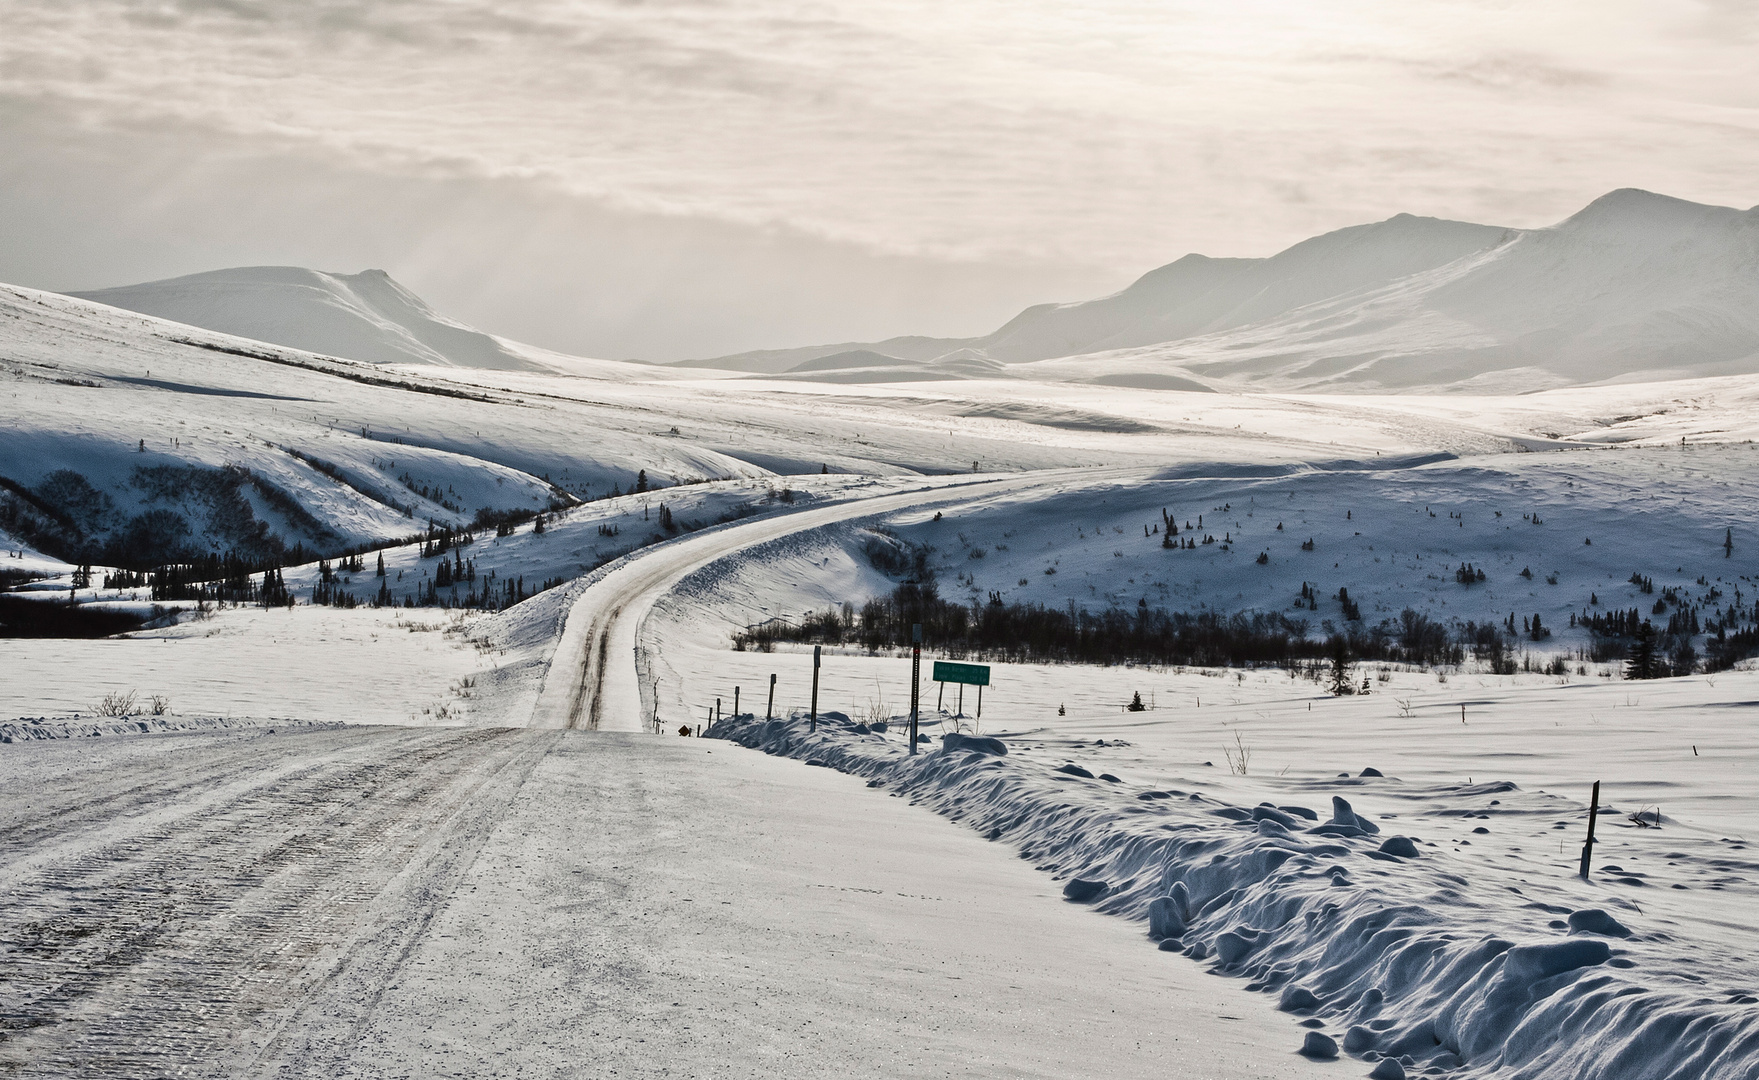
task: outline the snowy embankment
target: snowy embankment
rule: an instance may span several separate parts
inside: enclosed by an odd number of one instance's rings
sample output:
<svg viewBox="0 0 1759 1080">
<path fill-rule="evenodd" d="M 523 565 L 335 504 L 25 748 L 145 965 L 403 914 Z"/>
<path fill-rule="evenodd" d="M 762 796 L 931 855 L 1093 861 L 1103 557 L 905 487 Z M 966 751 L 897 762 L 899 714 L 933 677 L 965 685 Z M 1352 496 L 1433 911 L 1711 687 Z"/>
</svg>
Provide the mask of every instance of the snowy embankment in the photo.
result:
<svg viewBox="0 0 1759 1080">
<path fill-rule="evenodd" d="M 1459 1075 L 1650 1080 L 1759 1076 L 1759 1014 L 1752 994 L 1737 990 L 1714 997 L 1677 942 L 1629 913 L 1547 902 L 1568 893 L 1486 868 L 1470 879 L 1454 873 L 1436 845 L 1354 813 L 1349 799 L 1399 781 L 1373 774 L 1306 783 L 1312 805 L 1238 806 L 1199 793 L 1143 788 L 1076 766 L 1023 759 L 999 740 L 954 736 L 911 757 L 897 723 L 879 732 L 835 712 L 821 716 L 816 734 L 798 712 L 787 720 L 760 721 L 750 714 L 716 725 L 714 736 L 851 773 L 1011 844 L 1042 869 L 1069 879 L 1065 894 L 1112 915 L 1143 921 L 1162 950 L 1176 951 L 1279 997 L 1284 1010 L 1307 1019 L 1305 1048 L 1321 1058 L 1342 1051 L 1373 1062 L 1378 1079 L 1431 1070 Z M 1446 785 L 1426 794 L 1461 815 L 1587 815 L 1556 796 L 1496 784 Z"/>
<path fill-rule="evenodd" d="M 110 718 L 89 718 L 77 716 L 23 718 L 0 724 L 0 744 L 5 744 L 152 733 L 206 731 L 269 726 L 272 734 L 275 726 L 305 728 L 339 726 L 335 724 L 302 720 L 172 715 L 129 715 Z"/>
</svg>

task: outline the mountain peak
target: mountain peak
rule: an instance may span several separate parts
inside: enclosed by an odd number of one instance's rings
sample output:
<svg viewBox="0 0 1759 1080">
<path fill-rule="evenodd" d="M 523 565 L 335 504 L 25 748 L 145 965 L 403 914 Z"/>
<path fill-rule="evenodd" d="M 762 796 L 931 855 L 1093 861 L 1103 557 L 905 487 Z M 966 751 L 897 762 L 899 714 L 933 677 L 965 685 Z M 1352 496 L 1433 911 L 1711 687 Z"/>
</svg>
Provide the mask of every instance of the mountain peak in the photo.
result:
<svg viewBox="0 0 1759 1080">
<path fill-rule="evenodd" d="M 412 363 L 495 369 L 536 369 L 540 366 L 516 354 L 498 339 L 442 316 L 381 268 L 352 274 L 323 272 L 294 266 L 255 266 L 224 269 L 122 287 L 70 294 L 79 298 L 260 341 L 372 363 Z"/>
<path fill-rule="evenodd" d="M 1610 227 L 1624 229 L 1653 227 L 1671 230 L 1696 224 L 1723 225 L 1740 212 L 1730 208 L 1697 203 L 1636 188 L 1619 188 L 1599 197 L 1555 227 L 1561 230 L 1601 229 Z"/>
</svg>

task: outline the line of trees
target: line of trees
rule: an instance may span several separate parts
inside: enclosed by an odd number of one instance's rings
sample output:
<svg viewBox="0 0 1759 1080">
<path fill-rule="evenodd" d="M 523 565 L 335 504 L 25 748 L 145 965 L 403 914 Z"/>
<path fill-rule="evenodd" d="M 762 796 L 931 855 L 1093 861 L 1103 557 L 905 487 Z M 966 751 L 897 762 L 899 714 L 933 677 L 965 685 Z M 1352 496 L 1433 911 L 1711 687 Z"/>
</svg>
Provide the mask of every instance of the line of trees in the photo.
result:
<svg viewBox="0 0 1759 1080">
<path fill-rule="evenodd" d="M 1502 675 L 1525 670 L 1566 671 L 1563 656 L 1539 667 L 1515 653 L 1519 639 L 1550 636 L 1534 617 L 1517 631 L 1508 623 L 1467 621 L 1451 625 L 1409 608 L 1371 627 L 1352 622 L 1314 637 L 1308 620 L 1271 613 L 1174 612 L 1140 603 L 1133 611 L 1114 606 L 1099 610 L 1006 602 L 993 591 L 987 601 L 955 602 L 941 596 L 934 581 L 908 581 L 856 608 L 850 604 L 809 613 L 797 621 L 772 620 L 734 635 L 735 649 L 769 651 L 778 642 L 857 646 L 871 650 L 907 647 L 914 623 L 922 625 L 924 646 L 953 658 L 1017 662 L 1141 663 L 1163 665 L 1220 666 L 1282 665 L 1317 660 L 1336 666 L 1339 655 L 1357 661 L 1408 663 L 1423 666 L 1462 664 L 1468 656 Z M 1623 661 L 1629 678 L 1659 678 L 1703 669 L 1722 670 L 1759 651 L 1759 624 L 1732 631 L 1721 628 L 1708 641 L 1702 663 L 1689 635 L 1664 633 L 1632 611 L 1602 617 L 1587 659 Z M 881 548 L 878 560 L 913 567 L 912 551 Z"/>
<path fill-rule="evenodd" d="M 1058 609 L 1037 603 L 1007 603 L 995 592 L 984 602 L 959 603 L 942 598 L 933 582 L 909 581 L 857 608 L 851 605 L 814 612 L 794 623 L 774 621 L 735 634 L 735 648 L 768 651 L 779 641 L 858 646 L 873 650 L 908 645 L 913 624 L 922 624 L 924 644 L 951 657 L 1017 662 L 1141 663 L 1204 666 L 1279 664 L 1332 657 L 1340 645 L 1353 659 L 1424 664 L 1461 663 L 1468 651 L 1501 659 L 1515 670 L 1510 643 L 1497 624 L 1468 624 L 1456 634 L 1444 624 L 1410 608 L 1372 628 L 1351 625 L 1322 637 L 1310 636 L 1311 623 L 1279 613 L 1172 612 L 1140 602 L 1134 611 L 1114 606 L 1096 612 L 1073 605 Z"/>
</svg>

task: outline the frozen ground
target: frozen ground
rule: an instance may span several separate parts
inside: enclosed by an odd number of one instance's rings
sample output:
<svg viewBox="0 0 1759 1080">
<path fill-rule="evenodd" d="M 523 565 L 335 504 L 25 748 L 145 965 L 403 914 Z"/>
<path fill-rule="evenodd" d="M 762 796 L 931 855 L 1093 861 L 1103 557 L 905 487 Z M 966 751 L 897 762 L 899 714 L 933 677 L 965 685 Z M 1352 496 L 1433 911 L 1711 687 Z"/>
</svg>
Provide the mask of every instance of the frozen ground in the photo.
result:
<svg viewBox="0 0 1759 1080">
<path fill-rule="evenodd" d="M 1754 611 L 1754 377 L 1580 388 L 1518 396 L 1248 396 L 1001 378 L 866 385 L 747 380 L 585 361 L 537 372 L 354 364 L 22 290 L 5 291 L 0 471 L 18 500 L 80 494 L 60 468 L 90 479 L 93 535 L 156 508 L 181 507 L 204 542 L 225 543 L 232 524 L 153 469 L 247 470 L 232 488 L 287 543 L 385 545 L 386 588 L 401 599 L 438 575 L 412 530 L 592 498 L 445 556 L 481 585 L 572 579 L 497 615 L 423 609 L 232 608 L 118 641 L 0 641 L 0 720 L 79 713 L 65 739 L 0 746 L 0 812 L 14 817 L 0 873 L 20 934 L 8 1015 L 0 1057 L 50 1071 L 416 1075 L 481 1074 L 490 1058 L 533 1074 L 894 1072 L 1089 1074 L 1294 1075 L 1332 1068 L 1289 1056 L 1308 1025 L 1417 1072 L 1546 1077 L 1752 1077 L 1759 967 L 1754 958 L 1753 671 L 1635 684 L 1576 654 L 1590 643 L 1569 616 L 1631 608 L 1748 624 Z M 944 596 L 1280 614 L 1340 626 L 1346 587 L 1371 625 L 1410 608 L 1444 621 L 1541 617 L 1553 635 L 1522 641 L 1537 660 L 1566 659 L 1565 676 L 1362 669 L 1372 694 L 1332 700 L 1302 673 L 998 665 L 982 722 L 1008 755 L 903 757 L 899 734 L 738 721 L 723 733 L 881 783 L 694 740 L 501 730 L 591 718 L 604 728 L 699 724 L 739 685 L 749 714 L 778 673 L 778 714 L 806 705 L 807 653 L 731 651 L 734 630 L 891 589 L 860 551 L 875 528 L 928 550 Z M 821 705 L 858 719 L 904 712 L 907 660 L 830 650 Z M 230 720 L 206 734 L 95 734 L 92 704 L 127 690 L 170 697 L 170 723 Z M 1175 956 L 1143 940 L 1148 906 L 1179 881 L 1190 902 Z M 1608 802 L 1594 881 L 1571 877 L 1594 779 Z M 8 537 L 9 568 L 51 575 L 39 590 L 60 596 L 73 570 Z M 1075 876 L 1106 881 L 1099 917 L 1054 897 Z M 1631 936 L 1571 932 L 1570 914 L 1608 912 Z M 340 585 L 364 600 L 379 587 L 372 552 Z M 318 582 L 310 562 L 285 572 L 302 599 Z M 645 470 L 665 491 L 610 498 Z M 1165 520 L 1208 545 L 1162 547 Z M 107 604 L 150 606 L 144 595 L 85 592 Z M 1462 561 L 1487 571 L 1469 587 L 1454 578 Z"/>
<path fill-rule="evenodd" d="M 471 688 L 460 683 L 492 673 L 504 658 L 499 647 L 470 640 L 459 619 L 439 610 L 354 609 L 299 606 L 290 609 L 230 608 L 206 619 L 190 618 L 173 627 L 112 639 L 13 639 L 4 643 L 8 676 L 0 685 L 0 713 L 6 717 L 92 715 L 105 695 L 135 693 L 143 709 L 155 693 L 169 699 L 169 708 L 180 714 L 333 719 L 353 723 L 424 724 L 467 721 L 471 716 Z"/>
<path fill-rule="evenodd" d="M 907 711 L 908 659 L 830 655 L 822 672 L 821 709 L 836 709 L 812 736 L 801 710 L 786 721 L 726 721 L 721 733 L 775 753 L 826 763 L 926 805 L 1011 848 L 1059 881 L 1105 881 L 1101 910 L 1147 924 L 1152 899 L 1188 891 L 1177 947 L 1204 967 L 1266 993 L 1368 1061 L 1394 1055 L 1413 1071 L 1480 1076 L 1751 1077 L 1759 1049 L 1759 939 L 1749 915 L 1759 897 L 1759 864 L 1750 845 L 1759 823 L 1746 789 L 1759 757 L 1751 721 L 1759 674 L 1747 671 L 1640 685 L 1564 685 L 1538 677 L 1394 676 L 1369 697 L 1333 699 L 1283 675 L 997 665 L 981 731 L 1008 746 L 1006 757 L 942 750 L 939 738 L 907 758 L 901 715 L 881 735 L 846 719 Z M 791 707 L 806 689 L 807 654 L 725 655 L 713 691 L 763 687 L 768 671 L 780 671 Z M 1576 880 L 1590 783 L 1604 784 L 1593 880 Z M 1374 823 L 1375 835 L 1323 827 L 1354 813 Z M 1158 707 L 1140 714 L 1120 708 L 1135 690 Z M 937 710 L 929 687 L 930 733 L 954 726 Z M 685 653 L 680 660 L 706 670 L 707 657 Z M 1613 917 L 1597 934 L 1596 911 Z"/>
<path fill-rule="evenodd" d="M 1216 1001 L 1188 964 L 1141 947 L 1135 931 L 1057 902 L 1052 882 L 969 833 L 830 770 L 807 769 L 719 743 L 599 733 L 379 727 L 279 728 L 268 725 L 220 734 L 139 735 L 6 746 L 0 756 L 0 888 L 7 900 L 0 1071 L 9 1076 L 437 1077 L 442 1076 L 838 1076 L 842 1075 L 1288 1077 L 1308 1074 L 1265 1002 Z"/>
<path fill-rule="evenodd" d="M 985 694 L 982 732 L 1004 740 L 1006 757 L 932 752 L 911 762 L 900 734 L 909 699 L 909 659 L 830 648 L 821 671 L 820 709 L 837 713 L 815 737 L 805 732 L 811 649 L 784 645 L 771 654 L 730 650 L 733 630 L 889 590 L 892 583 L 862 563 L 860 530 L 846 526 L 788 538 L 692 574 L 654 608 L 649 645 L 674 674 L 673 715 L 701 722 L 739 686 L 747 718 L 720 729 L 730 739 L 863 775 L 1011 846 L 1058 879 L 1106 880 L 1102 910 L 1146 922 L 1149 902 L 1183 881 L 1191 896 L 1183 952 L 1288 1002 L 1366 1060 L 1396 1056 L 1411 1070 L 1491 1076 L 1749 1077 L 1759 1061 L 1759 938 L 1748 915 L 1759 895 L 1759 818 L 1745 788 L 1758 760 L 1759 671 L 1643 682 L 1618 679 L 1619 665 L 1575 660 L 1587 637 L 1561 628 L 1597 589 L 1601 606 L 1649 606 L 1623 566 L 1635 559 L 1676 563 L 1653 572 L 1705 602 L 1749 605 L 1751 560 L 1725 554 L 1720 523 L 1751 531 L 1750 511 L 1727 484 L 1750 449 L 1612 455 L 1525 455 L 1366 472 L 1159 480 L 1143 478 L 984 496 L 880 517 L 897 537 L 935 545 L 944 588 L 1077 602 L 1292 609 L 1299 580 L 1347 584 L 1372 619 L 1410 605 L 1443 618 L 1495 618 L 1503 609 L 1539 610 L 1559 633 L 1529 648 L 1571 656 L 1567 675 L 1492 675 L 1473 663 L 1431 672 L 1361 664 L 1370 695 L 1333 699 L 1306 673 L 1001 664 Z M 1168 552 L 1142 530 L 1161 503 L 1199 507 L 1245 533 L 1235 543 Z M 1603 781 L 1597 872 L 1589 884 L 1575 879 L 1591 783 Z M 1309 831 L 1334 819 L 1332 797 L 1344 798 L 1379 832 Z M 925 686 L 930 733 L 973 729 Z M 1464 559 L 1492 567 L 1492 582 L 1465 588 L 1450 573 Z M 1572 913 L 1610 913 L 1616 935 L 1574 931 Z M 775 725 L 764 725 L 769 675 L 778 678 Z M 1412 840 L 1407 858 L 1379 850 L 1395 834 Z M 1343 621 L 1333 596 L 1312 618 Z M 854 725 L 888 717 L 885 734 Z M 1259 809 L 1304 806 L 1316 817 Z M 1152 708 L 1123 710 L 1135 692 Z M 1249 555 L 1273 544 L 1267 565 Z M 1323 571 L 1299 560 L 1325 554 Z"/>
</svg>

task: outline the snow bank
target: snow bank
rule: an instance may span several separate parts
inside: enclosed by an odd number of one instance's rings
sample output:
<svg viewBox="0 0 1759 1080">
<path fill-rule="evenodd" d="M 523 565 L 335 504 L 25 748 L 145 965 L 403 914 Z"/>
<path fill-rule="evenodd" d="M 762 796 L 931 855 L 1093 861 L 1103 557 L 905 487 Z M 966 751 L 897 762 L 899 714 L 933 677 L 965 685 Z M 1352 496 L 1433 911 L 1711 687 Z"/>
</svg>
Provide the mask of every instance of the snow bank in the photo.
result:
<svg viewBox="0 0 1759 1080">
<path fill-rule="evenodd" d="M 116 718 L 91 718 L 78 716 L 22 718 L 0 724 L 0 744 L 8 744 L 78 738 L 186 731 L 206 731 L 270 726 L 312 728 L 342 727 L 341 723 L 278 718 L 240 718 L 210 716 L 148 715 L 133 715 Z"/>
<path fill-rule="evenodd" d="M 1374 1075 L 1422 1069 L 1475 1076 L 1676 1080 L 1759 1076 L 1759 1016 L 1752 995 L 1738 991 L 1719 1001 L 1687 970 L 1678 947 L 1639 918 L 1621 922 L 1598 910 L 1574 910 L 1529 899 L 1521 886 L 1458 876 L 1418 837 L 1381 835 L 1381 825 L 1355 812 L 1345 794 L 1397 779 L 1344 775 L 1331 782 L 1329 813 L 1305 806 L 1237 806 L 1195 793 L 1139 789 L 1115 778 L 1088 778 L 1015 755 L 999 756 L 957 740 L 910 757 L 898 724 L 880 734 L 832 713 L 821 717 L 816 735 L 798 713 L 786 720 L 728 719 L 711 734 L 765 752 L 821 762 L 960 820 L 994 840 L 1010 842 L 1043 870 L 1086 884 L 1096 910 L 1149 923 L 1163 950 L 1181 952 L 1215 972 L 1248 980 L 1247 989 L 1279 994 L 1282 1006 L 1364 1061 L 1396 1061 Z M 1460 802 L 1515 798 L 1513 784 L 1459 785 L 1453 793 Z"/>
</svg>

